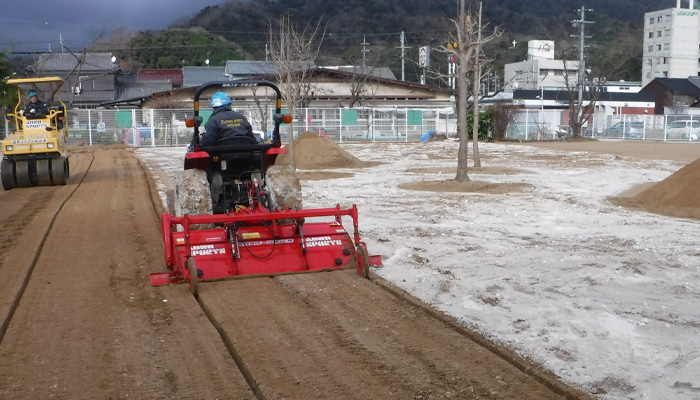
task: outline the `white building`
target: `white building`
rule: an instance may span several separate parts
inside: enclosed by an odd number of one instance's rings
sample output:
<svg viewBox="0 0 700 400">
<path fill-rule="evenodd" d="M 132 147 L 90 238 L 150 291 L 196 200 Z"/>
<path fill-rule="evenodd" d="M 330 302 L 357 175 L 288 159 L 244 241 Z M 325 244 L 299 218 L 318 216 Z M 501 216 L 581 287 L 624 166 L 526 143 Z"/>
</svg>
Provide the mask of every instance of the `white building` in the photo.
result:
<svg viewBox="0 0 700 400">
<path fill-rule="evenodd" d="M 681 0 L 676 0 L 676 7 L 647 13 L 645 13 L 642 78 L 642 85 L 645 86 L 655 78 L 687 78 L 691 76 L 698 76 L 700 52 L 700 10 L 696 9 L 695 0 L 689 0 L 688 8 L 682 8 Z"/>
<path fill-rule="evenodd" d="M 554 41 L 532 40 L 528 42 L 528 51 L 527 60 L 518 63 L 506 64 L 504 68 L 505 91 L 511 92 L 516 89 L 535 90 L 549 90 L 566 88 L 568 80 L 570 87 L 574 87 L 578 81 L 578 75 L 579 61 L 554 60 Z"/>
</svg>

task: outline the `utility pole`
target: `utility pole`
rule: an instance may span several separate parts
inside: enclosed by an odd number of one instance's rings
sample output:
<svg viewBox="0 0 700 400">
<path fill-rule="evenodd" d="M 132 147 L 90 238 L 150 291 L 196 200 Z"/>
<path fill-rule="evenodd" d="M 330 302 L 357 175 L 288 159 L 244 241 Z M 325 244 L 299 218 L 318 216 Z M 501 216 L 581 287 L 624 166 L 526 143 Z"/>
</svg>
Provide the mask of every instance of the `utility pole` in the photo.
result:
<svg viewBox="0 0 700 400">
<path fill-rule="evenodd" d="M 401 45 L 399 48 L 402 50 L 401 61 L 401 65 L 402 69 L 401 78 L 402 81 L 405 81 L 405 51 L 406 49 L 410 49 L 412 47 L 409 47 L 405 46 L 405 34 L 402 30 L 400 39 Z"/>
<path fill-rule="evenodd" d="M 363 56 L 363 71 L 366 66 L 366 53 L 372 52 L 370 51 L 372 50 L 365 48 L 371 44 L 369 43 L 367 43 L 366 38 L 367 37 L 363 36 L 363 42 L 361 43 L 362 47 L 363 47 L 361 51 Z"/>
<path fill-rule="evenodd" d="M 578 104 L 579 110 L 576 111 L 580 117 L 583 103 L 583 91 L 585 80 L 585 59 L 584 54 L 586 46 L 584 40 L 592 36 L 585 36 L 585 24 L 593 24 L 594 22 L 585 20 L 585 11 L 593 12 L 593 9 L 586 9 L 583 5 L 581 8 L 575 11 L 580 15 L 580 19 L 571 21 L 572 25 L 575 27 L 578 25 L 580 29 L 579 35 L 569 35 L 572 37 L 579 37 L 579 60 L 578 83 Z"/>
<path fill-rule="evenodd" d="M 482 46 L 481 42 L 482 38 L 482 3 L 479 2 L 478 28 L 477 39 L 477 44 L 475 53 L 474 85 L 472 96 L 473 100 L 473 140 L 474 162 L 475 167 L 481 167 L 480 159 L 478 150 L 479 120 L 479 100 L 480 92 L 481 70 L 481 56 Z M 464 0 L 462 0 L 462 5 L 464 4 Z"/>
</svg>

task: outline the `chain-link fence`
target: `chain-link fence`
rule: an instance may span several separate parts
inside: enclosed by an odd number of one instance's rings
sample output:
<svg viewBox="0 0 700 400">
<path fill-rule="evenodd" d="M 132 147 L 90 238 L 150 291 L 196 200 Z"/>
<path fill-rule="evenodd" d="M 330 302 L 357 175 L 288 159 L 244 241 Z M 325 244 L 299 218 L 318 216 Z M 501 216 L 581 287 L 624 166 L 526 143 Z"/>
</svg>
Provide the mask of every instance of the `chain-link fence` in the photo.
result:
<svg viewBox="0 0 700 400">
<path fill-rule="evenodd" d="M 338 142 L 376 141 L 414 141 L 431 130 L 449 135 L 456 135 L 456 117 L 451 108 L 439 108 L 407 109 L 397 108 L 361 108 L 357 109 L 335 108 L 305 108 L 295 110 L 292 127 L 295 137 L 304 132 L 310 131 Z M 104 110 L 73 109 L 68 112 L 69 144 L 98 145 L 122 143 L 133 147 L 148 146 L 182 146 L 190 143 L 193 130 L 185 127 L 185 118 L 194 116 L 192 109 Z M 245 108 L 237 110 L 248 118 L 254 130 L 269 139 L 273 128 L 272 115 L 275 109 Z M 201 109 L 200 113 L 205 123 L 213 111 Z M 290 126 L 283 126 L 280 131 L 283 137 L 288 137 Z"/>
<path fill-rule="evenodd" d="M 606 139 L 673 142 L 689 142 L 698 141 L 700 137 L 700 115 L 650 115 L 646 114 L 624 115 L 615 114 L 609 115 L 600 113 L 591 115 L 588 123 L 582 127 L 581 136 L 596 139 Z M 507 126 L 504 136 L 505 140 L 516 140 L 529 141 L 561 139 L 571 135 L 568 110 L 510 110 L 504 114 L 508 120 Z"/>
<path fill-rule="evenodd" d="M 390 108 L 304 108 L 295 110 L 292 127 L 295 137 L 306 131 L 314 132 L 337 142 L 384 141 L 418 141 L 421 136 L 431 131 L 453 137 L 457 135 L 457 121 L 453 108 Z M 124 144 L 135 147 L 146 146 L 184 146 L 191 142 L 193 129 L 185 127 L 185 118 L 194 116 L 192 109 L 105 110 L 83 109 L 68 110 L 69 145 L 80 145 Z M 597 139 L 639 140 L 673 142 L 692 142 L 700 139 L 700 115 L 607 115 L 600 113 L 591 116 L 582 130 L 582 136 Z M 499 118 L 507 119 L 506 128 L 502 138 L 508 140 L 534 141 L 562 139 L 570 135 L 568 110 L 507 110 Z M 236 109 L 246 116 L 259 134 L 269 139 L 273 127 L 272 114 L 274 109 L 252 108 Z M 14 128 L 3 118 L 4 122 L 0 128 L 0 138 Z M 212 110 L 201 110 L 200 114 L 205 122 L 211 114 Z M 281 131 L 282 137 L 288 137 L 290 126 L 282 126 Z"/>
</svg>

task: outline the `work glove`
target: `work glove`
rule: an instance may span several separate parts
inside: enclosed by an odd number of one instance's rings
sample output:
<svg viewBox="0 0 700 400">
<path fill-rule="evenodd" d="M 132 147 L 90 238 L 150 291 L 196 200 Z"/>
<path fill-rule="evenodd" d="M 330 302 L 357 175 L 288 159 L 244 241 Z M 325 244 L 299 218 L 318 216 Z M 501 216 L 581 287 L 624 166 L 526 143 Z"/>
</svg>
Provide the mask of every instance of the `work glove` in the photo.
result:
<svg viewBox="0 0 700 400">
<path fill-rule="evenodd" d="M 36 109 L 31 109 L 30 112 L 31 113 L 33 114 L 36 113 Z"/>
</svg>

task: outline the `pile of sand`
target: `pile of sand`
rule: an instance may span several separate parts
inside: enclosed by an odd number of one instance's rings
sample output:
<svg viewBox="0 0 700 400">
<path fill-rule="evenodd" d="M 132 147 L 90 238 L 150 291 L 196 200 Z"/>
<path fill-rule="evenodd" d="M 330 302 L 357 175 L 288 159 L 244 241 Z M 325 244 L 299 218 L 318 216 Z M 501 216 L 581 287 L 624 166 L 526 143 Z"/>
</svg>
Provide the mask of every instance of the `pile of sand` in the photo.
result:
<svg viewBox="0 0 700 400">
<path fill-rule="evenodd" d="M 642 208 L 648 211 L 665 215 L 676 217 L 700 219 L 700 168 L 700 158 L 682 168 L 664 180 L 639 193 L 630 199 L 631 205 Z"/>
<path fill-rule="evenodd" d="M 323 138 L 315 133 L 309 132 L 305 132 L 294 139 L 294 157 L 296 167 L 300 169 L 319 169 L 342 168 L 351 168 L 368 166 L 360 160 L 344 150 L 330 138 Z M 285 154 L 277 157 L 276 164 L 289 164 L 289 155 Z M 288 150 L 288 146 L 284 148 Z"/>
</svg>

